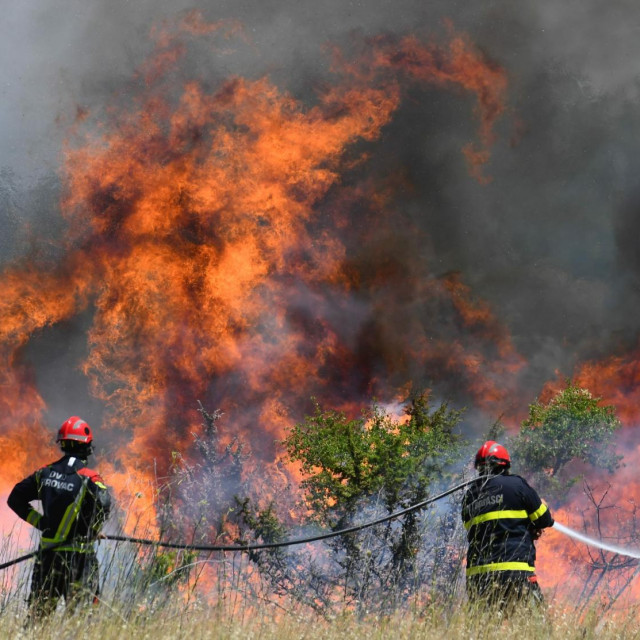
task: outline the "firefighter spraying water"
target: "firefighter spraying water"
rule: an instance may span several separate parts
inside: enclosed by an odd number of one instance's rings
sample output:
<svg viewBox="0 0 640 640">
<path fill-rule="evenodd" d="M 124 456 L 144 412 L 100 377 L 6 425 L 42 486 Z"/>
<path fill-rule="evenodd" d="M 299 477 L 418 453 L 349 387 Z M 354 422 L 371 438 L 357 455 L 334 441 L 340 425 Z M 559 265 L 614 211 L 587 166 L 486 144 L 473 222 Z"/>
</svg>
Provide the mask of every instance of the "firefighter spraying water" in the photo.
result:
<svg viewBox="0 0 640 640">
<path fill-rule="evenodd" d="M 303 538 L 261 543 L 232 545 L 175 543 L 116 535 L 101 535 L 100 531 L 111 510 L 109 493 L 100 475 L 84 466 L 92 450 L 93 438 L 89 424 L 74 415 L 60 427 L 57 439 L 65 455 L 59 460 L 38 470 L 15 486 L 8 499 L 9 506 L 23 519 L 43 533 L 38 550 L 0 565 L 3 569 L 36 556 L 29 598 L 30 611 L 37 619 L 53 611 L 62 596 L 67 605 L 96 602 L 98 594 L 98 565 L 92 542 L 97 538 L 150 546 L 199 551 L 244 552 L 303 544 L 353 533 L 419 510 L 467 487 L 462 504 L 462 518 L 468 535 L 467 590 L 470 602 L 510 610 L 513 605 L 523 602 L 539 604 L 544 600 L 535 573 L 535 542 L 545 528 L 553 526 L 562 534 L 603 550 L 640 559 L 640 551 L 608 544 L 584 535 L 554 521 L 548 508 L 523 478 L 510 474 L 510 456 L 505 447 L 493 441 L 486 441 L 476 454 L 475 466 L 480 476 L 452 487 L 419 503 L 372 521 Z M 36 500 L 42 501 L 43 514 L 33 508 L 30 503 Z"/>
<path fill-rule="evenodd" d="M 19 516 L 41 532 L 40 546 L 33 572 L 29 600 L 30 608 L 37 618 L 47 614 L 55 609 L 59 599 L 63 597 L 67 605 L 73 605 L 79 601 L 96 601 L 99 594 L 98 565 L 93 544 L 110 512 L 110 498 L 108 490 L 99 474 L 85 466 L 92 451 L 93 436 L 90 426 L 78 416 L 71 416 L 61 426 L 56 439 L 65 455 L 60 459 L 38 470 L 14 486 L 8 500 L 9 507 Z M 41 501 L 43 513 L 38 512 L 30 503 L 37 500 Z"/>
<path fill-rule="evenodd" d="M 536 493 L 521 476 L 508 474 L 511 464 L 509 453 L 506 448 L 494 441 L 486 441 L 477 452 L 474 466 L 481 476 L 467 491 L 462 502 L 462 518 L 467 532 L 469 545 L 467 557 L 467 592 L 471 602 L 482 601 L 500 607 L 520 601 L 542 602 L 543 598 L 535 573 L 535 561 L 536 553 L 534 542 L 545 528 L 553 526 L 554 521 L 549 510 Z"/>
</svg>

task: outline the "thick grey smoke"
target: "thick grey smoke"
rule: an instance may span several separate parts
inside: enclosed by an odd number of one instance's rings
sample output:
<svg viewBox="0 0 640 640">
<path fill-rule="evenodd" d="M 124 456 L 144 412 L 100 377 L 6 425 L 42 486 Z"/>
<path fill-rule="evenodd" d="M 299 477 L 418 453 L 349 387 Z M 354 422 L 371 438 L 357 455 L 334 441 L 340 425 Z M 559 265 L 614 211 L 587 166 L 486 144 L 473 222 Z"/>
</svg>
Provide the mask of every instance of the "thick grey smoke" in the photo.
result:
<svg viewBox="0 0 640 640">
<path fill-rule="evenodd" d="M 0 25 L 2 108 L 0 115 L 0 263 L 6 264 L 31 251 L 52 260 L 59 249 L 54 240 L 59 230 L 56 173 L 59 167 L 62 141 L 79 108 L 97 110 L 116 95 L 126 100 L 132 74 L 152 48 L 150 28 L 186 9 L 199 8 L 207 20 L 234 19 L 242 22 L 249 46 L 217 58 L 215 68 L 193 66 L 198 77 L 210 83 L 234 73 L 254 77 L 266 74 L 299 99 L 313 101 L 315 87 L 331 73 L 325 44 L 348 45 L 354 31 L 362 36 L 412 33 L 446 39 L 446 17 L 490 58 L 505 69 L 509 77 L 508 112 L 499 122 L 496 145 L 485 171 L 492 181 L 484 186 L 471 179 L 460 149 L 476 135 L 471 99 L 432 89 L 405 103 L 378 143 L 369 171 L 375 178 L 402 169 L 412 190 L 397 205 L 429 236 L 428 246 L 412 248 L 410 261 L 422 260 L 417 275 L 460 271 L 475 295 L 489 301 L 531 364 L 526 374 L 532 397 L 557 369 L 568 375 L 579 361 L 630 348 L 637 342 L 637 318 L 640 311 L 639 207 L 640 114 L 637 109 L 640 11 L 636 0 L 603 3 L 591 0 L 525 2 L 500 0 L 480 3 L 420 0 L 332 1 L 218 0 L 199 5 L 183 1 L 65 0 L 56 3 L 34 2 L 13 4 Z M 70 351 L 77 353 L 76 338 L 67 337 Z M 399 230 L 399 246 L 412 235 Z M 65 356 L 57 351 L 48 361 Z"/>
</svg>

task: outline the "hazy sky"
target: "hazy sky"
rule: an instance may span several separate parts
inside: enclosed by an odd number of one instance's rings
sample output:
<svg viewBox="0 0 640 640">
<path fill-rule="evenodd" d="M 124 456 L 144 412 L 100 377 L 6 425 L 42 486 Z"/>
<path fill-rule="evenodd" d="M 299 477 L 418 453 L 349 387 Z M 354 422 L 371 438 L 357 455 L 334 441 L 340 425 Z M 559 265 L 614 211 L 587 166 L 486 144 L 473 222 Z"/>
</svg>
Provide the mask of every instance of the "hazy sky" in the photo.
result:
<svg viewBox="0 0 640 640">
<path fill-rule="evenodd" d="M 2 107 L 0 125 L 1 164 L 28 175 L 34 170 L 55 170 L 57 145 L 62 128 L 55 120 L 73 116 L 75 106 L 100 103 L 118 84 L 128 78 L 149 48 L 150 27 L 186 9 L 199 8 L 209 20 L 239 19 L 256 47 L 257 56 L 238 56 L 224 63 L 231 71 L 262 73 L 266 71 L 294 80 L 317 72 L 328 60 L 321 53 L 323 44 L 341 41 L 351 29 L 374 35 L 385 31 L 426 33 L 442 31 L 442 17 L 449 18 L 512 74 L 518 101 L 536 100 L 524 87 L 549 74 L 567 75 L 575 85 L 575 94 L 553 105 L 559 109 L 579 108 L 579 95 L 586 102 L 601 99 L 610 100 L 611 118 L 620 117 L 621 104 L 638 96 L 637 60 L 640 48 L 640 10 L 633 0 L 602 3 L 594 0 L 542 1 L 534 4 L 521 1 L 443 2 L 403 0 L 364 2 L 337 1 L 220 1 L 197 4 L 175 0 L 144 1 L 112 0 L 87 3 L 76 0 L 62 0 L 54 4 L 30 1 L 12 5 L 2 22 L 0 48 L 2 63 Z"/>
</svg>

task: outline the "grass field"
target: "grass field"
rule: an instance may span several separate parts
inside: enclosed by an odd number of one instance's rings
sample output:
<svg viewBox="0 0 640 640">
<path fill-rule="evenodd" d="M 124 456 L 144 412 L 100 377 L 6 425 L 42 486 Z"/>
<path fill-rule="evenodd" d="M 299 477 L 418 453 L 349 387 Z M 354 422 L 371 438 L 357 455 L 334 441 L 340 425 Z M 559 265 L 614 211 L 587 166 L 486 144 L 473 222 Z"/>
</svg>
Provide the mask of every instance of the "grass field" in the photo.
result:
<svg viewBox="0 0 640 640">
<path fill-rule="evenodd" d="M 220 611 L 202 606 L 187 608 L 170 606 L 155 612 L 141 612 L 124 620 L 117 611 L 104 606 L 65 614 L 58 612 L 43 623 L 25 627 L 24 618 L 15 611 L 5 611 L 0 618 L 0 639 L 35 638 L 41 640 L 95 638 L 102 640 L 157 639 L 163 638 L 196 640 L 229 638 L 233 639 L 298 640 L 315 638 L 325 640 L 375 639 L 450 638 L 471 639 L 508 638 L 573 640 L 582 639 L 635 638 L 639 636 L 636 613 L 604 622 L 593 616 L 579 621 L 571 612 L 548 611 L 545 615 L 524 612 L 505 620 L 498 613 L 472 612 L 463 607 L 446 613 L 440 608 L 398 613 L 386 618 L 372 617 L 357 618 L 348 614 L 329 620 L 317 616 L 312 618 L 292 613 L 285 614 L 267 605 L 257 609 L 248 609 L 233 617 L 222 616 Z"/>
<path fill-rule="evenodd" d="M 318 638 L 323 640 L 443 638 L 474 640 L 500 638 L 578 640 L 640 638 L 640 604 L 631 603 L 600 616 L 605 603 L 592 601 L 590 610 L 577 609 L 577 604 L 548 592 L 545 611 L 524 609 L 507 618 L 497 612 L 469 608 L 465 602 L 463 578 L 447 601 L 435 604 L 405 605 L 389 615 L 355 614 L 353 604 L 317 611 L 285 598 L 275 596 L 245 554 L 213 555 L 201 562 L 190 559 L 189 571 L 181 571 L 177 556 L 150 549 L 140 551 L 128 546 L 105 545 L 101 559 L 103 594 L 99 603 L 68 611 L 61 603 L 56 612 L 41 622 L 28 623 L 26 602 L 32 562 L 22 563 L 0 574 L 0 639 L 76 640 L 86 638 L 102 640 L 223 639 L 297 640 Z M 0 561 L 16 557 L 23 552 L 9 534 L 0 545 Z"/>
</svg>

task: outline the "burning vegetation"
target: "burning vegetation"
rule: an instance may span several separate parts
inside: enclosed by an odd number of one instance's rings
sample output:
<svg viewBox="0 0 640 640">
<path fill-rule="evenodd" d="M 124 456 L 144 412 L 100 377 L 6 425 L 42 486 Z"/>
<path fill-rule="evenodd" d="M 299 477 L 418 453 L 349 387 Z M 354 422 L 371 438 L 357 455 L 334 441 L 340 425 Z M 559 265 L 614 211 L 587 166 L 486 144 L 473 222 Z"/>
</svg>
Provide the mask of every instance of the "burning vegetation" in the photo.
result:
<svg viewBox="0 0 640 640">
<path fill-rule="evenodd" d="M 427 83 L 474 97 L 483 149 L 491 143 L 493 122 L 501 114 L 506 81 L 502 70 L 486 61 L 463 36 L 452 34 L 450 45 L 432 46 L 414 40 L 362 42 L 362 55 L 348 64 L 335 52 L 336 84 L 319 89 L 317 104 L 307 107 L 266 79 L 228 78 L 213 89 L 180 79 L 180 64 L 194 35 L 223 29 L 191 15 L 171 30 L 167 24 L 157 35 L 157 50 L 141 71 L 132 101 L 79 121 L 64 153 L 62 212 L 67 226 L 56 265 L 31 259 L 9 266 L 2 275 L 1 342 L 4 357 L 2 401 L 8 419 L 2 428 L 15 444 L 17 432 L 32 433 L 27 446 L 47 441 L 42 423 L 43 403 L 23 350 L 30 340 L 48 327 L 89 311 L 93 317 L 87 332 L 88 353 L 81 366 L 93 395 L 104 403 L 103 431 L 116 460 L 110 475 L 120 488 L 127 473 L 148 473 L 151 461 L 166 467 L 170 450 L 190 451 L 193 431 L 199 430 L 197 400 L 233 413 L 233 433 L 244 435 L 257 459 L 274 460 L 273 443 L 293 417 L 302 415 L 312 394 L 346 408 L 373 394 L 398 395 L 416 368 L 442 369 L 480 379 L 483 366 L 500 376 L 511 372 L 515 356 L 508 346 L 498 346 L 498 358 L 487 359 L 481 346 L 494 343 L 493 329 L 484 330 L 486 314 L 462 310 L 474 304 L 459 279 L 412 273 L 380 244 L 386 240 L 396 243 L 389 213 L 389 192 L 347 177 L 367 162 L 370 144 L 379 137 L 410 87 Z M 395 293 L 401 306 L 420 306 L 439 315 L 411 313 L 404 336 L 383 337 L 389 305 L 381 309 L 381 298 L 399 279 L 408 283 Z M 352 247 L 360 242 L 379 244 L 376 263 L 365 262 Z M 443 320 L 460 324 L 460 344 L 452 343 L 439 326 Z M 27 469 L 26 453 L 4 478 L 13 480 Z"/>
<path fill-rule="evenodd" d="M 102 403 L 100 466 L 126 515 L 124 530 L 144 529 L 157 536 L 189 535 L 192 540 L 279 539 L 292 527 L 311 526 L 306 507 L 322 527 L 339 528 L 360 517 L 404 507 L 423 498 L 446 474 L 445 464 L 460 446 L 455 430 L 462 415 L 444 405 L 430 407 L 424 389 L 455 398 L 485 415 L 501 415 L 512 431 L 531 398 L 521 384 L 528 365 L 505 326 L 458 272 L 434 273 L 420 257 L 431 240 L 401 207 L 412 185 L 401 168 L 377 181 L 376 146 L 406 102 L 428 98 L 433 91 L 454 93 L 477 132 L 458 149 L 472 181 L 490 183 L 488 164 L 498 121 L 507 111 L 507 73 L 450 26 L 445 43 L 427 43 L 413 36 L 357 39 L 349 52 L 332 49 L 332 82 L 318 86 L 313 102 L 301 100 L 266 77 L 228 77 L 207 84 L 188 76 L 192 47 L 204 37 L 215 57 L 245 40 L 239 24 L 208 23 L 196 12 L 155 29 L 155 51 L 109 108 L 99 113 L 79 112 L 64 149 L 60 210 L 65 223 L 54 260 L 31 255 L 5 267 L 0 280 L 1 452 L 14 462 L 0 471 L 3 492 L 35 465 L 53 457 L 35 365 L 27 355 L 29 343 L 54 326 L 79 317 L 90 318 L 81 370 L 92 396 Z M 249 559 L 279 596 L 292 596 L 315 609 L 332 606 L 340 584 L 342 598 L 355 606 L 390 606 L 389 589 L 402 601 L 428 582 L 446 593 L 460 564 L 458 505 L 433 515 L 408 517 L 393 526 L 381 525 L 364 537 L 338 539 L 306 564 L 282 553 L 255 553 Z M 625 428 L 635 426 L 638 416 L 621 390 L 624 377 L 636 392 L 636 355 L 579 367 L 574 382 L 615 404 Z M 337 425 L 363 437 L 361 455 L 345 449 L 337 459 L 310 456 L 312 445 L 303 438 Z M 565 582 L 569 568 L 542 560 L 542 575 L 553 587 Z M 407 409 L 401 420 L 377 408 L 356 418 L 374 399 Z M 181 561 L 174 559 L 147 576 L 149 584 L 173 573 Z M 604 504 L 591 488 L 586 494 L 601 524 Z M 589 577 L 616 562 L 602 558 Z M 213 407 L 228 416 L 222 430 Z M 303 509 L 293 489 L 307 492 Z M 554 540 L 553 545 L 565 554 L 568 543 Z M 622 566 L 625 581 L 637 564 Z M 560 465 L 579 463 L 573 454 Z M 621 479 L 623 467 L 608 466 Z"/>
</svg>

